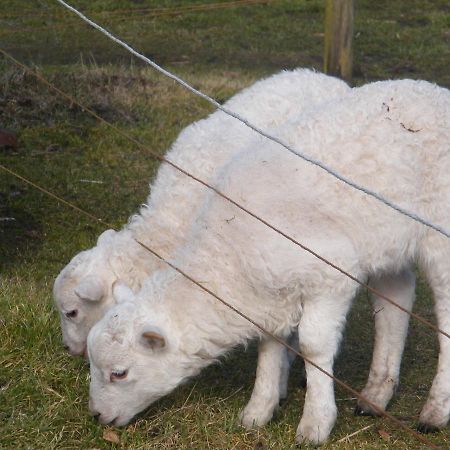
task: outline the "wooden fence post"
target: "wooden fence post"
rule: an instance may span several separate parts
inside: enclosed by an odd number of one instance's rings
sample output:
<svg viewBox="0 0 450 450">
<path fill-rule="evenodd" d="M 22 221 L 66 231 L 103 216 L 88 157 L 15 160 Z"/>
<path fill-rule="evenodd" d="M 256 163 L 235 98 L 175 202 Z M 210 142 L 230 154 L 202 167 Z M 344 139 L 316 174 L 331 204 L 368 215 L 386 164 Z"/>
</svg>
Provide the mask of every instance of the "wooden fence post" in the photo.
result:
<svg viewBox="0 0 450 450">
<path fill-rule="evenodd" d="M 324 69 L 325 73 L 337 76 L 349 82 L 352 80 L 352 51 L 353 33 L 354 11 L 354 0 L 326 0 L 325 29 L 325 44 Z"/>
</svg>

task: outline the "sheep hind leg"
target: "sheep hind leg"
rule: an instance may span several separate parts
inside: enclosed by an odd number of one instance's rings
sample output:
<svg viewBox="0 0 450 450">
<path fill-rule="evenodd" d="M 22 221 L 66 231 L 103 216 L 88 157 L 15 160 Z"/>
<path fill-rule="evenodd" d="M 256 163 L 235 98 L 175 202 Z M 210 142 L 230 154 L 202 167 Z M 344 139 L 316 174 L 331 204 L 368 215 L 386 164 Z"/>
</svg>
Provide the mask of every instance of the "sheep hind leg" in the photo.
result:
<svg viewBox="0 0 450 450">
<path fill-rule="evenodd" d="M 258 351 L 258 359 L 255 383 L 253 391 L 250 400 L 239 416 L 239 420 L 242 425 L 247 428 L 259 427 L 265 425 L 272 417 L 274 412 L 279 405 L 280 397 L 287 395 L 287 383 L 290 365 L 289 359 L 286 348 L 281 344 L 271 338 L 262 338 L 259 344 Z"/>
<path fill-rule="evenodd" d="M 385 410 L 398 385 L 401 360 L 408 329 L 409 315 L 375 294 L 372 294 L 372 299 L 375 318 L 375 342 L 372 362 L 367 383 L 361 393 L 368 401 L 378 406 L 381 410 Z M 379 276 L 370 280 L 370 286 L 383 295 L 391 299 L 408 311 L 411 311 L 415 298 L 415 274 L 410 270 L 405 269 L 399 273 Z M 380 414 L 369 403 L 363 400 L 359 400 L 355 409 L 355 415 L 368 415 L 375 416 Z"/>
<path fill-rule="evenodd" d="M 437 371 L 431 387 L 429 395 L 420 415 L 418 430 L 425 433 L 436 431 L 442 428 L 448 423 L 450 415 L 450 339 L 439 332 L 438 337 L 440 349 L 439 354 Z M 450 266 L 448 257 L 450 250 L 450 245 L 439 245 L 439 251 L 433 253 L 431 251 L 424 268 L 426 270 L 428 281 L 433 291 L 437 324 L 439 328 L 450 335 Z"/>
</svg>

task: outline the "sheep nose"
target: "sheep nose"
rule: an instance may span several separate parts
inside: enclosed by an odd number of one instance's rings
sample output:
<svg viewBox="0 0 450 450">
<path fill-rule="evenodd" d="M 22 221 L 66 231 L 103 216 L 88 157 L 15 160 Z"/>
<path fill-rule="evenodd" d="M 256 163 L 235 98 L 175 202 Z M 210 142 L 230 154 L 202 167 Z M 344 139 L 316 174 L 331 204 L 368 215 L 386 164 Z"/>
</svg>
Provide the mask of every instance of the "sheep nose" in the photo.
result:
<svg viewBox="0 0 450 450">
<path fill-rule="evenodd" d="M 81 356 L 85 357 L 86 354 L 87 356 L 87 347 L 85 346 L 80 349 L 80 347 L 72 347 L 67 344 L 64 344 L 63 342 L 63 348 L 71 354 L 69 355 L 76 356 Z"/>
</svg>

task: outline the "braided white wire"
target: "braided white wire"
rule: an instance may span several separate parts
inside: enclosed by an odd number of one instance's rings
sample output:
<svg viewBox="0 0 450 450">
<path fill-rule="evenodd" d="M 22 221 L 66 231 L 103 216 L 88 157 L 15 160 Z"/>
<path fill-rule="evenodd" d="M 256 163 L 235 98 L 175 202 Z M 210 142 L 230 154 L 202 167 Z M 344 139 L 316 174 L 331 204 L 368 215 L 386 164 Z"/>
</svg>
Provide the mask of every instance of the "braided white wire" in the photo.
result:
<svg viewBox="0 0 450 450">
<path fill-rule="evenodd" d="M 375 192 L 354 182 L 350 179 L 338 173 L 320 161 L 313 158 L 293 148 L 278 138 L 269 134 L 251 123 L 246 119 L 238 114 L 224 107 L 215 100 L 207 95 L 191 86 L 185 81 L 174 74 L 163 68 L 153 61 L 140 53 L 99 25 L 88 18 L 76 9 L 62 0 L 56 0 L 62 5 L 80 17 L 80 18 L 137 57 L 168 77 L 172 79 L 184 87 L 191 92 L 207 101 L 220 110 L 232 117 L 238 120 L 254 131 L 268 139 L 280 145 L 293 154 L 318 167 L 342 182 L 374 198 L 400 213 L 440 233 L 450 239 L 450 231 L 423 218 L 416 213 L 405 209 Z"/>
</svg>

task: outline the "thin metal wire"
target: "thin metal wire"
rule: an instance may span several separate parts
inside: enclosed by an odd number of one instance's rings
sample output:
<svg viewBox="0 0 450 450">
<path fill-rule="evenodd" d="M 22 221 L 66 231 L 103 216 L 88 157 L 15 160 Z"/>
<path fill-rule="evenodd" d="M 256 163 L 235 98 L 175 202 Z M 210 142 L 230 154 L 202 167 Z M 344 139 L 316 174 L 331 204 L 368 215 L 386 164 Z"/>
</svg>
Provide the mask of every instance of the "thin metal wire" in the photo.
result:
<svg viewBox="0 0 450 450">
<path fill-rule="evenodd" d="M 19 179 L 25 183 L 44 193 L 49 196 L 81 213 L 85 215 L 91 219 L 99 223 L 108 227 L 115 228 L 103 220 L 89 213 L 81 208 L 57 195 L 52 192 L 15 172 L 7 167 L 0 163 L 0 169 Z"/>
<path fill-rule="evenodd" d="M 130 15 L 128 14 L 140 13 L 143 17 L 157 15 L 168 15 L 179 14 L 184 12 L 231 8 L 248 5 L 269 3 L 277 0 L 233 0 L 235 1 L 230 1 L 215 3 L 201 3 L 189 5 L 182 5 L 164 8 L 143 8 L 119 9 L 100 11 L 92 11 L 92 15 L 100 15 L 105 18 L 119 16 L 125 14 Z M 35 12 L 33 8 L 29 8 L 30 14 L 25 13 L 20 15 L 14 14 L 4 14 L 0 15 L 0 19 L 18 19 L 44 17 L 48 17 L 49 13 L 59 14 L 58 10 L 42 12 Z M 121 19 L 126 17 L 122 16 Z"/>
<path fill-rule="evenodd" d="M 320 168 L 342 182 L 360 191 L 402 214 L 440 233 L 450 239 L 450 231 L 423 218 L 416 213 L 401 207 L 377 193 L 354 182 L 350 179 L 342 175 L 320 161 L 309 156 L 302 152 L 293 148 L 277 137 L 273 136 L 256 126 L 240 115 L 219 104 L 217 101 L 200 91 L 196 89 L 180 78 L 171 72 L 163 68 L 149 58 L 138 52 L 129 45 L 112 34 L 108 31 L 62 0 L 56 0 L 63 6 L 77 15 L 84 21 L 99 31 L 113 41 L 125 48 L 126 50 L 145 62 L 169 78 L 177 82 L 191 92 L 207 101 L 218 109 L 230 116 L 236 119 L 254 131 L 268 139 L 280 145 L 291 153 L 312 164 Z"/>
<path fill-rule="evenodd" d="M 254 321 L 249 317 L 197 281 L 184 271 L 167 260 L 158 253 L 134 237 L 134 239 L 138 244 L 190 281 L 237 314 L 256 327 L 259 331 L 273 339 L 300 357 L 348 391 L 359 399 L 365 402 L 379 414 L 405 430 L 418 440 L 432 448 L 440 450 L 440 448 L 425 438 L 419 433 L 402 423 L 401 421 L 377 406 L 347 384 L 319 366 L 299 351 Z M 111 229 L 116 229 L 113 225 L 99 218 L 57 195 L 22 176 L 1 164 L 0 169 L 12 175 L 58 201 L 95 221 L 96 223 L 100 223 Z M 82 106 L 76 101 L 66 94 L 54 87 L 55 90 L 60 92 L 67 98 L 71 100 L 85 111 L 90 112 L 88 108 Z M 2 53 L 13 61 L 17 61 L 9 55 L 1 49 L 0 49 Z M 34 75 L 35 73 L 20 63 L 18 63 Z M 96 115 L 97 118 L 108 124 L 108 122 Z M 53 87 L 46 80 L 42 78 L 48 86 Z M 112 124 L 112 128 L 117 129 Z M 137 141 L 140 146 L 141 144 Z"/>
<path fill-rule="evenodd" d="M 138 140 L 124 132 L 75 99 L 52 84 L 39 74 L 17 60 L 4 50 L 0 48 L 0 52 L 6 57 L 24 70 L 33 75 L 48 87 L 56 92 L 70 102 L 70 104 L 74 104 L 106 125 L 123 137 L 129 140 L 135 144 L 140 148 L 146 151 L 154 158 L 169 165 L 176 170 L 192 179 L 218 195 L 258 221 L 282 236 L 305 251 L 309 253 L 329 266 L 338 271 L 369 291 L 406 313 L 431 329 L 445 336 L 450 339 L 450 334 L 441 329 L 419 315 L 406 309 L 388 297 L 357 278 L 348 272 L 285 233 L 254 213 L 238 203 L 216 188 L 188 172 L 171 161 L 148 148 Z"/>
<path fill-rule="evenodd" d="M 233 9 L 245 6 L 250 6 L 266 4 L 277 0 L 242 0 L 240 1 L 230 2 L 214 4 L 198 5 L 195 9 L 192 5 L 190 8 L 186 7 L 174 8 L 157 8 L 150 10 L 145 14 L 136 15 L 118 16 L 113 15 L 111 16 L 102 17 L 107 23 L 126 21 L 135 21 L 153 19 L 159 17 L 170 16 L 193 13 L 213 11 L 221 9 Z M 6 35 L 30 33 L 34 33 L 37 31 L 45 31 L 61 29 L 66 30 L 70 27 L 78 27 L 80 22 L 76 19 L 60 24 L 53 24 L 50 26 L 43 27 L 23 28 L 13 29 L 5 27 L 0 31 L 0 35 Z M 141 10 L 128 10 L 131 13 Z M 43 13 L 42 16 L 47 15 Z"/>
<path fill-rule="evenodd" d="M 229 9 L 244 6 L 250 6 L 272 2 L 275 0 L 238 0 L 228 2 L 205 4 L 185 6 L 175 8 L 162 8 L 153 14 L 153 10 L 142 10 L 143 14 L 140 16 L 130 16 L 134 18 L 150 16 L 150 17 L 168 15 L 175 15 L 184 13 L 222 9 Z M 126 17 L 116 17 L 114 16 L 106 19 L 110 21 L 118 19 L 121 20 L 126 19 Z M 129 13 L 140 12 L 139 10 L 129 10 Z"/>
</svg>

